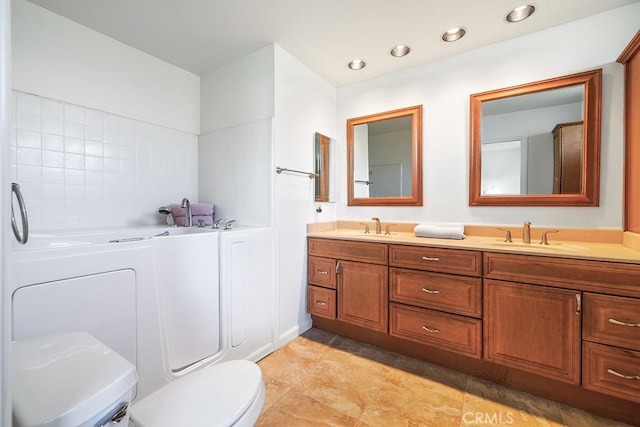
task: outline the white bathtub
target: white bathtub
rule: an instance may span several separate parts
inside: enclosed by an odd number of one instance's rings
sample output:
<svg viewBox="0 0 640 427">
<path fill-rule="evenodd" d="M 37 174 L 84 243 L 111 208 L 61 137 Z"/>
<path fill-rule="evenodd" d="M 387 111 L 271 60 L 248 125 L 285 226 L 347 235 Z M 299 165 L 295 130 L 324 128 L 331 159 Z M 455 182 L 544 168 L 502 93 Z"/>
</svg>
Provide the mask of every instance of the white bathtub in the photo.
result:
<svg viewBox="0 0 640 427">
<path fill-rule="evenodd" d="M 137 398 L 143 397 L 170 381 L 193 370 L 222 360 L 227 352 L 228 340 L 221 332 L 222 321 L 219 278 L 219 232 L 210 228 L 146 227 L 75 232 L 33 233 L 26 245 L 15 245 L 12 257 L 13 279 L 12 299 L 13 339 L 19 340 L 52 333 L 80 329 L 87 330 L 136 365 L 139 377 Z"/>
</svg>

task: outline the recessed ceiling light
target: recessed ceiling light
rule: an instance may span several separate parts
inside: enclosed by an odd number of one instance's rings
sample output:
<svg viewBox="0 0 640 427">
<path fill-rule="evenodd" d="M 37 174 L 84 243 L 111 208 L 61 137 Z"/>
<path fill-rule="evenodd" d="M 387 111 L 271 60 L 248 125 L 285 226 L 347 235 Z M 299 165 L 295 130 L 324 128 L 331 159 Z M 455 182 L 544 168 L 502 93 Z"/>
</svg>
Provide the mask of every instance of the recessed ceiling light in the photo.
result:
<svg viewBox="0 0 640 427">
<path fill-rule="evenodd" d="M 353 70 L 359 70 L 365 67 L 366 66 L 366 62 L 363 60 L 359 59 L 355 59 L 348 64 L 348 67 Z"/>
<path fill-rule="evenodd" d="M 535 10 L 535 6 L 531 5 L 524 5 L 513 9 L 506 15 L 505 20 L 510 23 L 517 22 L 521 21 L 527 18 L 533 14 Z"/>
<path fill-rule="evenodd" d="M 455 27 L 448 30 L 442 34 L 442 39 L 446 42 L 451 42 L 456 41 L 463 37 L 465 35 L 466 31 L 463 27 Z"/>
<path fill-rule="evenodd" d="M 407 55 L 410 51 L 411 50 L 409 46 L 400 44 L 402 45 L 398 45 L 391 49 L 390 54 L 395 57 L 402 57 Z"/>
</svg>

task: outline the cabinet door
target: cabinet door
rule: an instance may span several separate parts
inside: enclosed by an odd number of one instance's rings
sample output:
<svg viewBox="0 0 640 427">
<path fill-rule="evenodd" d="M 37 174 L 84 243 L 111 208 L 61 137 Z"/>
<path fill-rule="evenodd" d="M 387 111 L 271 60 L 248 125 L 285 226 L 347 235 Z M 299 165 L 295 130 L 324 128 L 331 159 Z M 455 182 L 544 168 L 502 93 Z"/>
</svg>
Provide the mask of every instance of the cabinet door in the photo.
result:
<svg viewBox="0 0 640 427">
<path fill-rule="evenodd" d="M 338 320 L 386 333 L 388 329 L 388 270 L 386 266 L 344 261 L 340 261 L 337 267 L 338 287 Z"/>
<path fill-rule="evenodd" d="M 580 292 L 576 291 L 540 286 L 485 280 L 484 285 L 484 339 L 485 359 L 497 363 L 539 375 L 575 384 L 580 384 L 581 343 L 580 328 L 581 317 Z"/>
</svg>

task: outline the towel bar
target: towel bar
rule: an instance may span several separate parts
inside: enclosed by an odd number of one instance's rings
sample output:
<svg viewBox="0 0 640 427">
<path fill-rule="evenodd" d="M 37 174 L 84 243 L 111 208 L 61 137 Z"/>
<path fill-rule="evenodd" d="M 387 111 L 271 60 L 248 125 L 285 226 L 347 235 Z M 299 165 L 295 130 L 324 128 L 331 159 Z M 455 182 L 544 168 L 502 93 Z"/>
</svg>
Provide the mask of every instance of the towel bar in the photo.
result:
<svg viewBox="0 0 640 427">
<path fill-rule="evenodd" d="M 295 173 L 306 175 L 311 179 L 313 179 L 319 176 L 319 174 L 314 173 L 310 172 L 306 172 L 297 170 L 279 167 L 276 167 L 276 173 L 280 174 L 283 171 Z"/>
</svg>

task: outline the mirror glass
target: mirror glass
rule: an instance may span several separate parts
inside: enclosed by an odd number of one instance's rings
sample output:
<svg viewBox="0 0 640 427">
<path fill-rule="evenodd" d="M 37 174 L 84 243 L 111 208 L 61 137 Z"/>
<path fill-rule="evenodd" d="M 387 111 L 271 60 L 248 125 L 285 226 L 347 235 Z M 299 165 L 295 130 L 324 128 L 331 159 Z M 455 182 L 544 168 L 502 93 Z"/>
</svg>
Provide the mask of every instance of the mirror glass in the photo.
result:
<svg viewBox="0 0 640 427">
<path fill-rule="evenodd" d="M 335 155 L 333 152 L 335 148 L 335 140 L 316 132 L 314 136 L 314 164 L 316 176 L 315 181 L 315 202 L 335 202 L 335 187 L 334 170 Z"/>
<path fill-rule="evenodd" d="M 422 106 L 416 106 L 347 120 L 348 168 L 348 205 L 422 205 L 421 136 Z"/>
<path fill-rule="evenodd" d="M 470 175 L 470 205 L 529 205 L 598 206 L 600 126 L 600 101 L 601 69 L 590 72 L 577 74 L 479 94 L 471 95 L 471 152 Z"/>
</svg>

